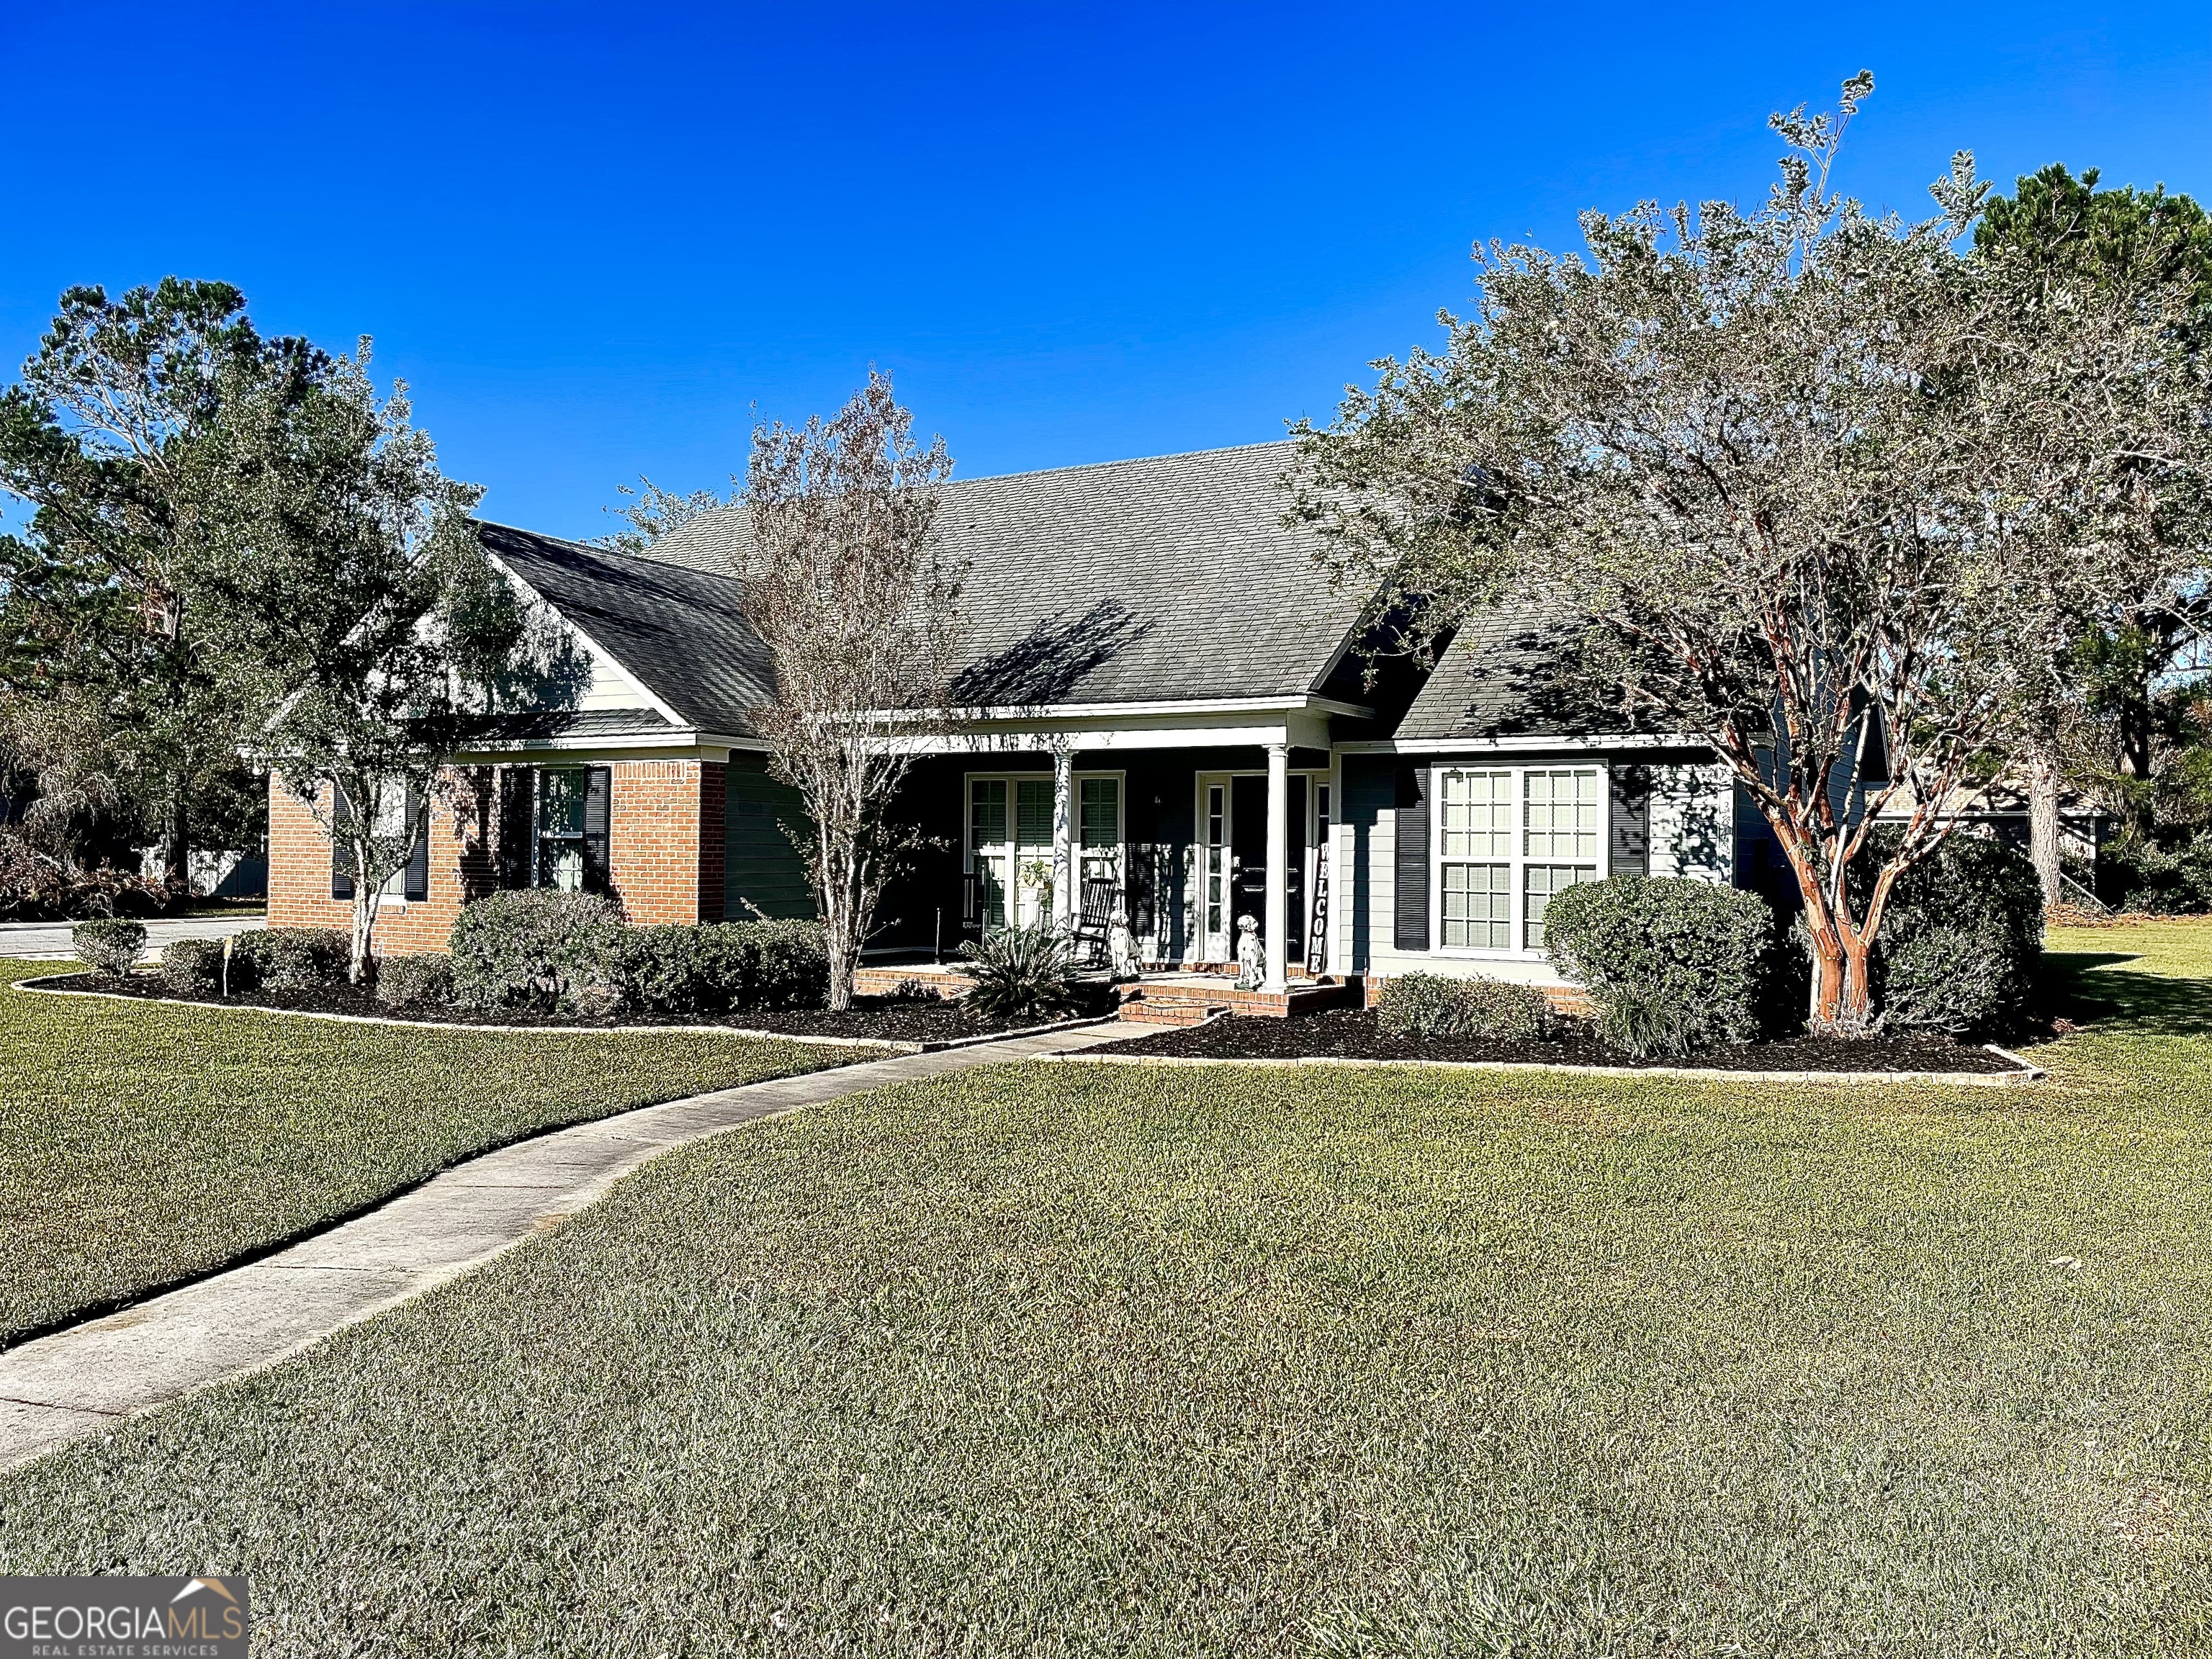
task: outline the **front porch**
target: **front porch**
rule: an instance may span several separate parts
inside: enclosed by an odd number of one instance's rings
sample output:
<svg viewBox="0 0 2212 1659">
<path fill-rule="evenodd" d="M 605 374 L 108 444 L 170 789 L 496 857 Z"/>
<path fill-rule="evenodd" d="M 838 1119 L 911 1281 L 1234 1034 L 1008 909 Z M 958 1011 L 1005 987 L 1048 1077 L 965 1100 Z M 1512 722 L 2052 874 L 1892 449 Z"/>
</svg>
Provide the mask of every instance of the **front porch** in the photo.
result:
<svg viewBox="0 0 2212 1659">
<path fill-rule="evenodd" d="M 1211 731 L 1188 746 L 1115 741 L 1093 746 L 1015 746 L 1012 741 L 919 760 L 903 788 L 899 814 L 928 849 L 884 896 L 866 982 L 884 988 L 954 959 L 961 945 L 1001 928 L 1050 922 L 1073 933 L 1089 966 L 1106 966 L 1108 930 L 1117 915 L 1127 921 L 1152 1006 L 1208 998 L 1280 1012 L 1345 988 L 1330 977 L 1336 957 L 1330 890 L 1334 781 L 1330 752 L 1322 743 L 1225 744 Z M 1231 996 L 1245 918 L 1263 951 L 1260 990 Z"/>
</svg>

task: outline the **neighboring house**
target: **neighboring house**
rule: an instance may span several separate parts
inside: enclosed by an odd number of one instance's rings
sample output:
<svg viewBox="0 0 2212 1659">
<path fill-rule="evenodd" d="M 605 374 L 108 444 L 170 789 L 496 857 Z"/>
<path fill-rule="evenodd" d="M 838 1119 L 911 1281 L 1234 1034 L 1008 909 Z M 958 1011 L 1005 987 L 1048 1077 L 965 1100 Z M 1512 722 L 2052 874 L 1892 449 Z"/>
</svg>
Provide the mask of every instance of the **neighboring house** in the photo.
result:
<svg viewBox="0 0 2212 1659">
<path fill-rule="evenodd" d="M 953 482 L 939 523 L 949 555 L 965 562 L 968 642 L 957 701 L 978 714 L 973 732 L 926 744 L 897 807 L 935 845 L 884 897 L 876 954 L 931 956 L 987 927 L 1125 906 L 1142 951 L 1162 965 L 1233 962 L 1239 916 L 1253 915 L 1268 941 L 1273 981 L 1304 972 L 1382 976 L 1417 968 L 1551 981 L 1541 936 L 1546 902 L 1561 886 L 1624 871 L 1757 882 L 1779 873 L 1771 838 L 1705 747 L 1620 732 L 1567 694 L 1529 620 L 1503 614 L 1462 630 L 1427 674 L 1394 661 L 1370 683 L 1357 634 L 1366 594 L 1333 588 L 1310 532 L 1282 526 L 1287 443 Z M 802 865 L 779 826 L 799 817 L 793 793 L 770 778 L 746 715 L 768 685 L 767 653 L 742 617 L 732 568 L 748 540 L 741 511 L 697 519 L 639 558 L 488 524 L 483 541 L 500 564 L 574 630 L 574 662 L 531 710 L 490 719 L 413 866 L 395 878 L 379 931 L 392 951 L 440 948 L 462 902 L 498 886 L 555 885 L 611 890 L 638 923 L 812 914 Z M 343 925 L 346 895 L 313 820 L 278 786 L 272 793 L 271 926 Z"/>
</svg>

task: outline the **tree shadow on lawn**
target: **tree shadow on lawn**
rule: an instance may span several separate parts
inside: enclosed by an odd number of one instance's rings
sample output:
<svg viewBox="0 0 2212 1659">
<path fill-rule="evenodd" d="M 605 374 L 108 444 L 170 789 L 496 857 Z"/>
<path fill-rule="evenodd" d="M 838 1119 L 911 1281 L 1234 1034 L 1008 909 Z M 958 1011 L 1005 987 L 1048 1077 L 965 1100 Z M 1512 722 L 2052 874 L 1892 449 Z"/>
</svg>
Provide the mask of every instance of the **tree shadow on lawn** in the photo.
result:
<svg viewBox="0 0 2212 1659">
<path fill-rule="evenodd" d="M 2043 998 L 2053 1018 L 2095 1027 L 2103 1032 L 2159 1036 L 2189 1036 L 2212 1034 L 2212 981 L 2129 970 L 2120 965 L 2142 960 L 2139 952 L 2069 951 L 2048 953 L 2042 961 Z"/>
</svg>

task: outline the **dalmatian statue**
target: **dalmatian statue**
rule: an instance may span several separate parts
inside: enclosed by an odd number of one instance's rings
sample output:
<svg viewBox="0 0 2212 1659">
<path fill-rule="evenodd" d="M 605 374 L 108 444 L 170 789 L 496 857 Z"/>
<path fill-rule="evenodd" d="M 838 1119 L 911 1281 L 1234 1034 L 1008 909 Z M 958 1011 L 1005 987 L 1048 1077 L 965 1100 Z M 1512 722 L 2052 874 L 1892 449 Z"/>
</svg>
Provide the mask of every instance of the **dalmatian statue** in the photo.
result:
<svg viewBox="0 0 2212 1659">
<path fill-rule="evenodd" d="M 1266 976 L 1266 957 L 1264 946 L 1260 939 L 1256 921 L 1252 915 L 1245 915 L 1238 918 L 1237 958 L 1239 971 L 1236 983 L 1238 989 L 1256 989 L 1264 987 Z"/>
<path fill-rule="evenodd" d="M 1107 932 L 1106 943 L 1112 978 L 1116 981 L 1133 980 L 1139 976 L 1141 966 L 1135 941 L 1125 909 L 1117 906 L 1112 915 Z"/>
</svg>

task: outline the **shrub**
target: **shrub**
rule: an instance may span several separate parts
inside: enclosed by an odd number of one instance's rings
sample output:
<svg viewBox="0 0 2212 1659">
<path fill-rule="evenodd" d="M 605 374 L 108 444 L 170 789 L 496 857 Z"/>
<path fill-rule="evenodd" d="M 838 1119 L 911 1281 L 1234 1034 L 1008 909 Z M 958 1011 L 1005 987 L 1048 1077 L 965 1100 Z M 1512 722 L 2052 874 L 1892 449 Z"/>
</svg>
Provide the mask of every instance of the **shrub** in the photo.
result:
<svg viewBox="0 0 2212 1659">
<path fill-rule="evenodd" d="M 179 939 L 165 945 L 160 957 L 161 975 L 167 988 L 181 995 L 202 995 L 219 991 L 222 983 L 223 951 L 222 941 L 212 939 Z"/>
<path fill-rule="evenodd" d="M 1612 1046 L 1638 1060 L 1686 1054 L 1692 1045 L 1689 1012 L 1683 1000 L 1662 991 L 1638 986 L 1620 987 L 1597 1007 L 1596 1026 L 1600 1034 Z"/>
<path fill-rule="evenodd" d="M 238 934 L 233 942 L 232 989 L 238 990 L 257 986 L 274 991 L 305 991 L 335 985 L 345 980 L 351 963 L 350 934 L 339 929 L 264 928 Z"/>
<path fill-rule="evenodd" d="M 1893 885 L 1875 951 L 1875 976 L 1878 1015 L 1885 1026 L 1963 1034 L 2001 1031 L 2022 1021 L 2033 1001 L 2043 931 L 2043 895 L 2033 867 L 2023 852 L 1990 837 L 1954 833 L 1930 855 L 1905 872 Z M 1868 872 L 1878 868 L 1886 852 L 1880 837 L 1863 862 Z M 1871 882 L 1870 873 L 1854 871 L 1854 882 Z"/>
<path fill-rule="evenodd" d="M 118 919 L 105 919 L 78 923 L 72 930 L 72 944 L 76 955 L 95 973 L 108 977 L 121 977 L 131 971 L 143 948 L 148 930 L 137 921 Z"/>
<path fill-rule="evenodd" d="M 1486 978 L 1457 978 L 1418 972 L 1389 979 L 1376 1002 L 1376 1022 L 1386 1031 L 1400 1036 L 1461 1036 L 1508 1041 L 1534 1040 L 1550 1035 L 1554 1023 L 1550 1006 L 1541 991 L 1532 986 Z"/>
<path fill-rule="evenodd" d="M 441 1006 L 453 1000 L 453 978 L 452 963 L 447 956 L 434 952 L 387 957 L 379 964 L 375 993 L 380 1002 L 391 1006 Z"/>
<path fill-rule="evenodd" d="M 2199 914 L 2212 910 L 2212 831 L 2199 831 L 2189 838 L 2162 846 L 2153 837 L 2127 834 L 2099 850 L 2094 878 L 2098 896 L 2120 910 L 2152 914 Z"/>
<path fill-rule="evenodd" d="M 820 924 L 805 921 L 756 921 L 635 928 L 619 942 L 613 977 L 628 1005 L 659 1013 L 725 1012 L 735 1008 L 818 1006 L 826 998 L 828 966 L 826 945 Z"/>
<path fill-rule="evenodd" d="M 625 931 L 619 903 L 604 896 L 542 889 L 495 892 L 463 907 L 450 933 L 450 957 L 454 999 L 467 1005 L 490 1007 L 526 1007 L 541 1012 L 607 1012 L 621 1004 L 619 974 Z"/>
<path fill-rule="evenodd" d="M 1062 1012 L 1074 1005 L 1073 967 L 1070 940 L 1054 927 L 1042 925 L 994 930 L 981 943 L 964 941 L 957 969 L 975 981 L 968 1003 L 979 1013 L 998 1017 L 1045 1016 Z"/>
<path fill-rule="evenodd" d="M 33 841 L 15 826 L 0 826 L 0 921 L 67 921 L 158 915 L 173 896 L 162 883 L 125 870 L 70 864 Z"/>
<path fill-rule="evenodd" d="M 1616 1042 L 1633 1034 L 1663 1034 L 1668 1053 L 1712 1042 L 1748 1042 L 1759 1035 L 1761 990 L 1771 963 L 1774 939 L 1773 915 L 1759 895 L 1695 879 L 1623 875 L 1568 888 L 1551 897 L 1544 919 L 1548 953 L 1559 969 L 1588 988 L 1601 1030 Z"/>
</svg>

